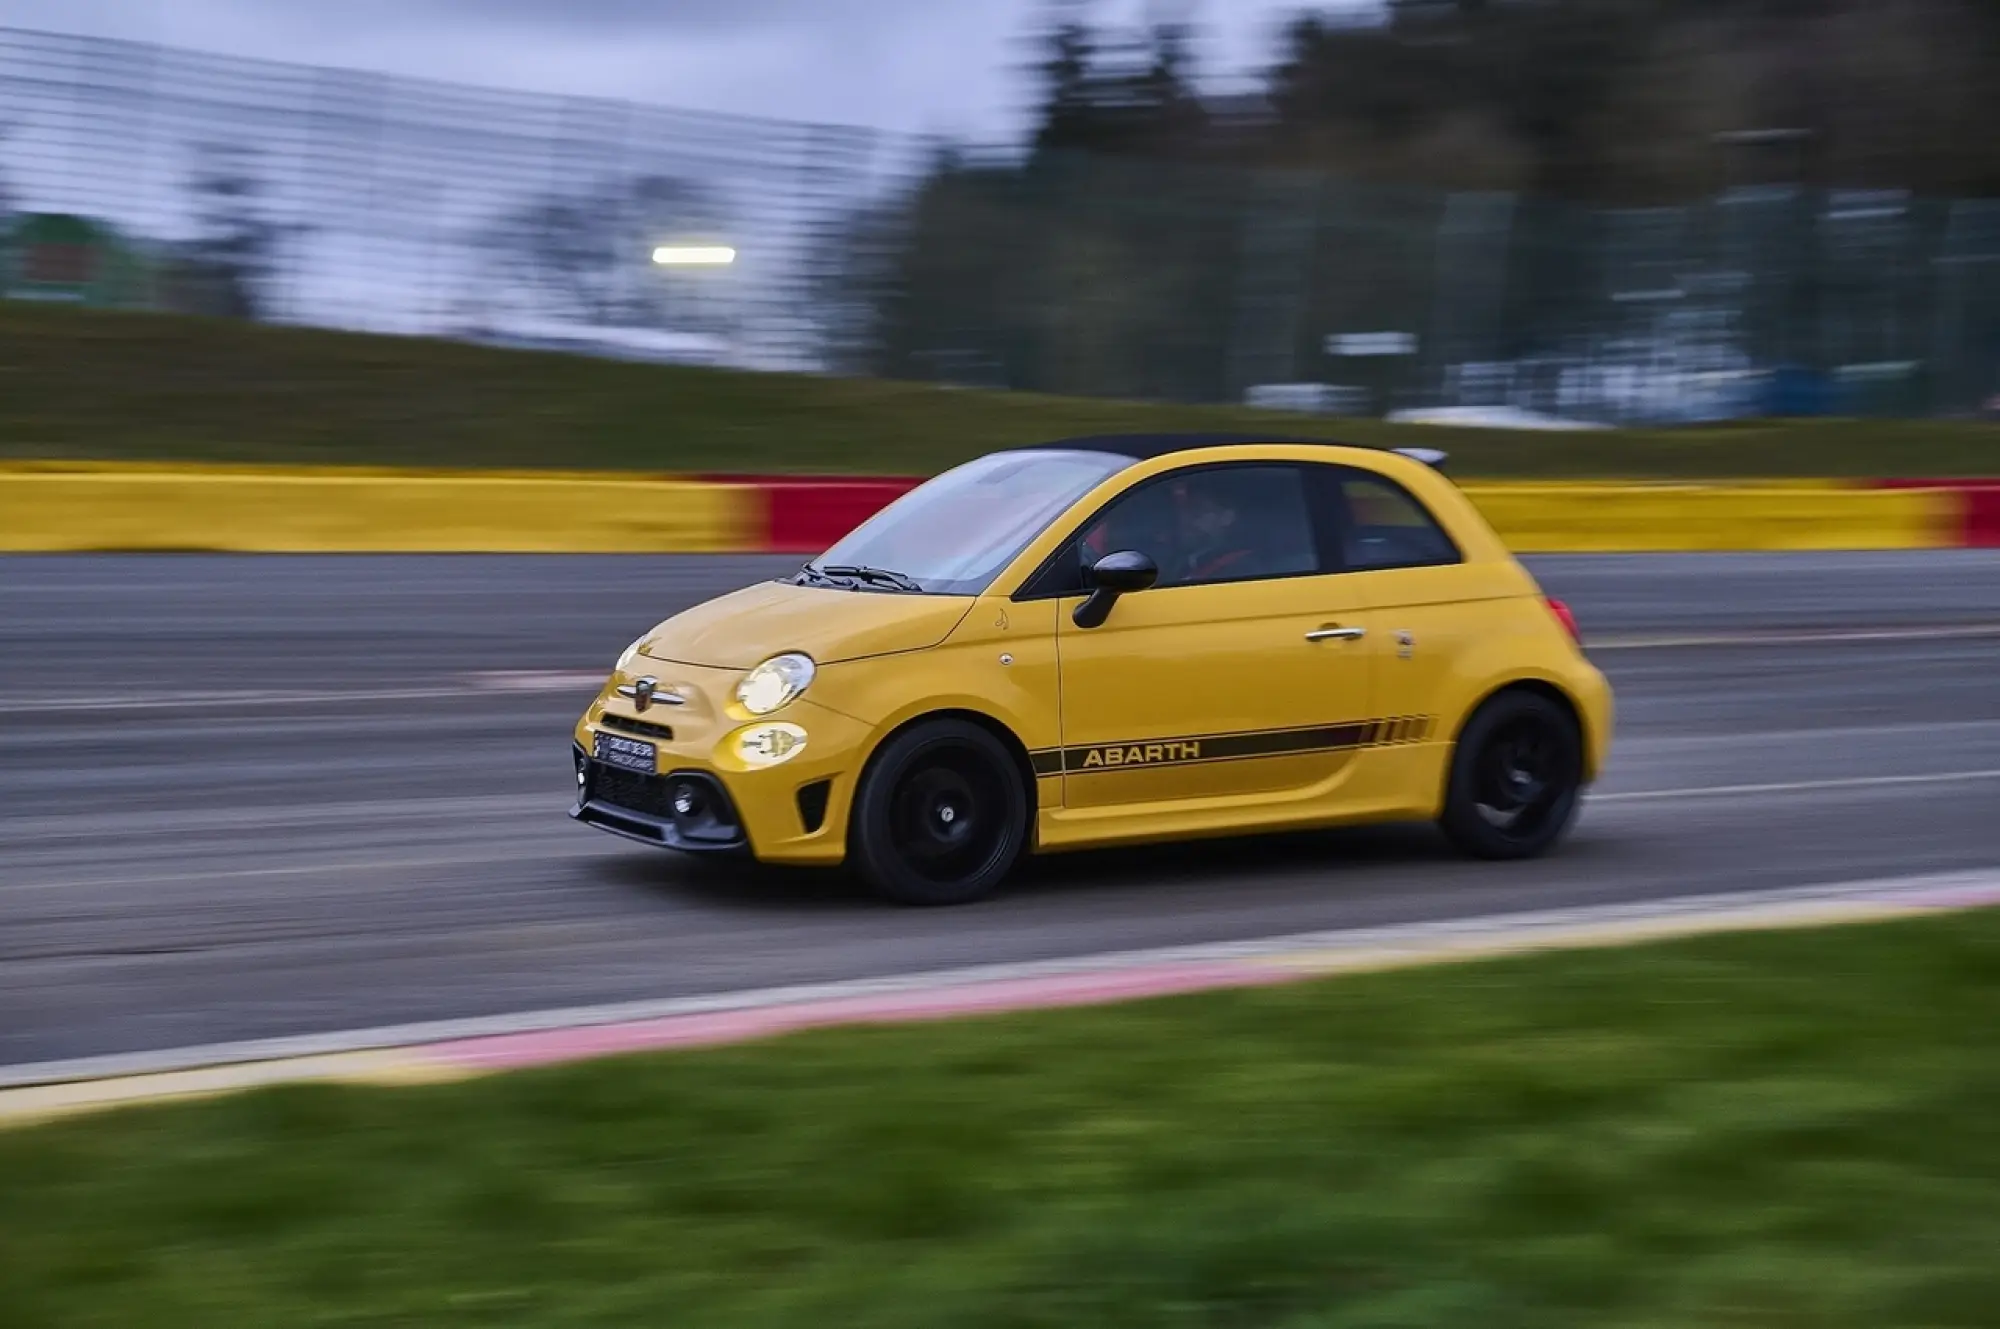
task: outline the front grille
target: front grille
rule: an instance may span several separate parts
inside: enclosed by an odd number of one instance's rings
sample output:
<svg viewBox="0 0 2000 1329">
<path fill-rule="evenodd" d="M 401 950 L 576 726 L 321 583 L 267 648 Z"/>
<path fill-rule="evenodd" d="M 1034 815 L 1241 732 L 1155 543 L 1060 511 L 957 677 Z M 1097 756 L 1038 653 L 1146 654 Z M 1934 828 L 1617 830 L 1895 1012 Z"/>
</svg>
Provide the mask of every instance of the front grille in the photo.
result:
<svg viewBox="0 0 2000 1329">
<path fill-rule="evenodd" d="M 674 814 L 668 790 L 671 782 L 665 779 L 621 770 L 595 763 L 590 775 L 590 796 L 592 800 L 623 808 L 662 820 L 671 820 Z"/>
<path fill-rule="evenodd" d="M 743 846 L 744 835 L 738 815 L 724 786 L 707 773 L 681 771 L 665 776 L 651 776 L 587 761 L 584 768 L 586 782 L 578 815 L 601 824 L 611 821 L 634 823 L 617 827 L 626 833 L 643 833 L 646 837 L 688 850 L 726 850 Z M 690 807 L 684 812 L 675 809 L 674 802 L 685 795 Z"/>
<path fill-rule="evenodd" d="M 604 714 L 598 722 L 601 727 L 637 736 L 670 742 L 674 737 L 674 730 L 669 726 L 613 714 Z"/>
</svg>

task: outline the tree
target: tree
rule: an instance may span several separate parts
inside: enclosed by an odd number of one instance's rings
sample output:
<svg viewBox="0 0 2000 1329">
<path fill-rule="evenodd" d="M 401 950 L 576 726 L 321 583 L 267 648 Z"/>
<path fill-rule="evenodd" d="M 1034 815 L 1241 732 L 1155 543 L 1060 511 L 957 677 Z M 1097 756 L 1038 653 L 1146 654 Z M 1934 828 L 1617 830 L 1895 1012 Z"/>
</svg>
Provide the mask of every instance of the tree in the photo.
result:
<svg viewBox="0 0 2000 1329">
<path fill-rule="evenodd" d="M 531 200 L 505 216 L 486 239 L 499 261 L 502 281 L 510 297 L 540 314 L 604 325 L 640 327 L 672 326 L 681 331 L 718 331 L 729 319 L 729 302 L 707 278 L 724 274 L 683 272 L 671 281 L 650 262 L 654 246 L 679 241 L 717 242 L 730 234 L 728 211 L 719 198 L 700 184 L 676 177 L 655 175 L 600 179 L 570 194 L 552 194 Z"/>
<path fill-rule="evenodd" d="M 1312 373 L 1326 331 L 1426 328 L 1427 355 L 1486 361 L 1586 353 L 1591 339 L 1674 340 L 1641 326 L 1665 316 L 1611 293 L 1682 291 L 1677 318 L 1806 326 L 1833 289 L 1831 248 L 1876 305 L 1889 285 L 1924 288 L 1878 255 L 1917 245 L 1925 211 L 1876 228 L 1817 219 L 1814 186 L 1860 185 L 1958 197 L 2000 193 L 2000 141 L 1986 131 L 2000 109 L 2000 6 L 1969 0 L 1398 0 L 1366 19 L 1302 16 L 1289 27 L 1256 98 L 1206 103 L 1198 92 L 1187 27 L 1170 22 L 1125 32 L 1095 22 L 1091 0 L 1065 0 L 1052 8 L 1032 71 L 1037 95 L 1031 151 L 1021 164 L 942 159 L 908 196 L 857 221 L 847 262 L 838 265 L 840 363 L 886 374 L 1120 395 L 1203 398 L 1235 394 L 1251 374 Z M 1732 186 L 1805 185 L 1797 194 Z"/>
<path fill-rule="evenodd" d="M 1104 31 L 1089 23 L 1087 5 L 1072 3 L 1059 7 L 1043 40 L 1043 55 L 1034 68 L 1041 92 L 1033 147 L 1038 158 L 1080 151 L 1152 156 L 1200 153 L 1205 135 L 1207 116 L 1195 86 L 1190 27 L 1179 21 L 1162 21 L 1136 32 Z"/>
<path fill-rule="evenodd" d="M 197 164 L 189 182 L 195 210 L 195 237 L 183 246 L 170 274 L 169 304 L 182 310 L 224 317 L 259 318 L 268 315 L 283 245 L 306 228 L 274 219 L 266 206 L 264 185 L 251 152 L 228 145 L 210 144 L 197 150 Z"/>
<path fill-rule="evenodd" d="M 1093 70 L 1096 53 L 1096 36 L 1079 11 L 1071 7 L 1049 30 L 1044 39 L 1044 56 L 1036 67 L 1041 83 L 1039 122 L 1033 142 L 1037 153 L 1087 149 L 1094 146 L 1096 109 Z"/>
<path fill-rule="evenodd" d="M 1090 26 L 1084 6 L 1066 5 L 1046 34 L 1038 78 L 1037 150 L 1234 158 L 1319 170 L 1344 178 L 1452 189 L 1504 187 L 1582 201 L 1621 203 L 1677 202 L 1707 196 L 1727 169 L 1718 134 L 1776 126 L 1811 130 L 1808 184 L 1894 183 L 1926 192 L 1982 195 L 2000 191 L 2000 143 L 1987 130 L 2000 105 L 2000 7 L 1980 0 L 1423 0 L 1395 0 L 1371 19 L 1303 14 L 1290 25 L 1263 83 L 1268 119 L 1200 117 L 1183 59 L 1185 31 L 1171 24 L 1155 29 L 1150 70 L 1132 42 Z"/>
</svg>

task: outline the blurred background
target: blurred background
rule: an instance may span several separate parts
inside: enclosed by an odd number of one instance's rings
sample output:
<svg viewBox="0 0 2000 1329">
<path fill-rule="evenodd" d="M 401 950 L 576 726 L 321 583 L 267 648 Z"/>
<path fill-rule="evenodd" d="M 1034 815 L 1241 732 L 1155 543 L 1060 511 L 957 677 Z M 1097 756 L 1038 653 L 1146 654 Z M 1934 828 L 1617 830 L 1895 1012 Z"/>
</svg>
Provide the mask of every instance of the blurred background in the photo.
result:
<svg viewBox="0 0 2000 1329">
<path fill-rule="evenodd" d="M 85 34 L 0 29 L 0 283 L 9 296 L 576 350 L 621 358 L 893 377 L 972 386 L 1364 415 L 1470 409 L 1632 424 L 1782 415 L 1970 416 L 1994 409 L 2000 380 L 2000 8 L 1973 0 L 1400 0 L 1385 4 L 828 3 L 325 6 L 17 0 L 0 13 Z M 742 114 L 778 106 L 830 122 Z"/>
</svg>

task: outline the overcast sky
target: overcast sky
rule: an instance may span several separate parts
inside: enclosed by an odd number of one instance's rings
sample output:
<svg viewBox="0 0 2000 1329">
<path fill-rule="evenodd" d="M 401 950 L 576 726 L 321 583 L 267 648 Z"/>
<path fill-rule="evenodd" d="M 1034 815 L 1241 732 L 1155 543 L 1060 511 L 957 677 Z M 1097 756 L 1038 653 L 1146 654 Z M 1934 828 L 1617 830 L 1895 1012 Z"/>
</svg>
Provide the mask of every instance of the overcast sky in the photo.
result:
<svg viewBox="0 0 2000 1329">
<path fill-rule="evenodd" d="M 1018 134 L 1029 89 L 1020 69 L 1048 0 L 0 0 L 0 25 L 115 36 L 243 55 L 341 65 L 514 88 L 613 96 L 695 108 L 985 138 Z M 1098 0 L 1097 9 L 1110 21 L 1136 20 L 1151 12 L 1190 11 L 1203 34 L 1202 61 L 1220 82 L 1266 62 L 1282 20 L 1304 8 L 1353 11 L 1371 0 Z"/>
</svg>

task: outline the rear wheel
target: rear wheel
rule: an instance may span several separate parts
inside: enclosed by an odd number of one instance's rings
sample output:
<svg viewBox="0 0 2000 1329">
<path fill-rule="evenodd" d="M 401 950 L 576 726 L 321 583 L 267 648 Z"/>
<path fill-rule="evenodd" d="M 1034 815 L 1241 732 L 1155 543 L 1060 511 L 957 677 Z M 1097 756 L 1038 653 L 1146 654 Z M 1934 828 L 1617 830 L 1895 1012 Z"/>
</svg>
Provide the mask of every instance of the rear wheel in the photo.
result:
<svg viewBox="0 0 2000 1329">
<path fill-rule="evenodd" d="M 1449 839 L 1466 854 L 1489 859 L 1516 859 L 1537 856 L 1555 845 L 1570 827 L 1581 804 L 1583 769 L 1581 734 L 1572 715 L 1552 698 L 1530 691 L 1507 691 L 1486 702 L 1466 725 L 1455 748 L 1441 825 Z"/>
<path fill-rule="evenodd" d="M 883 896 L 907 904 L 938 905 L 966 903 L 989 896 L 1011 870 L 1027 839 L 1028 798 L 1013 756 L 998 738 L 974 722 L 942 719 L 923 722 L 892 738 L 871 762 L 857 795 L 850 833 L 850 859 L 865 879 Z"/>
</svg>

